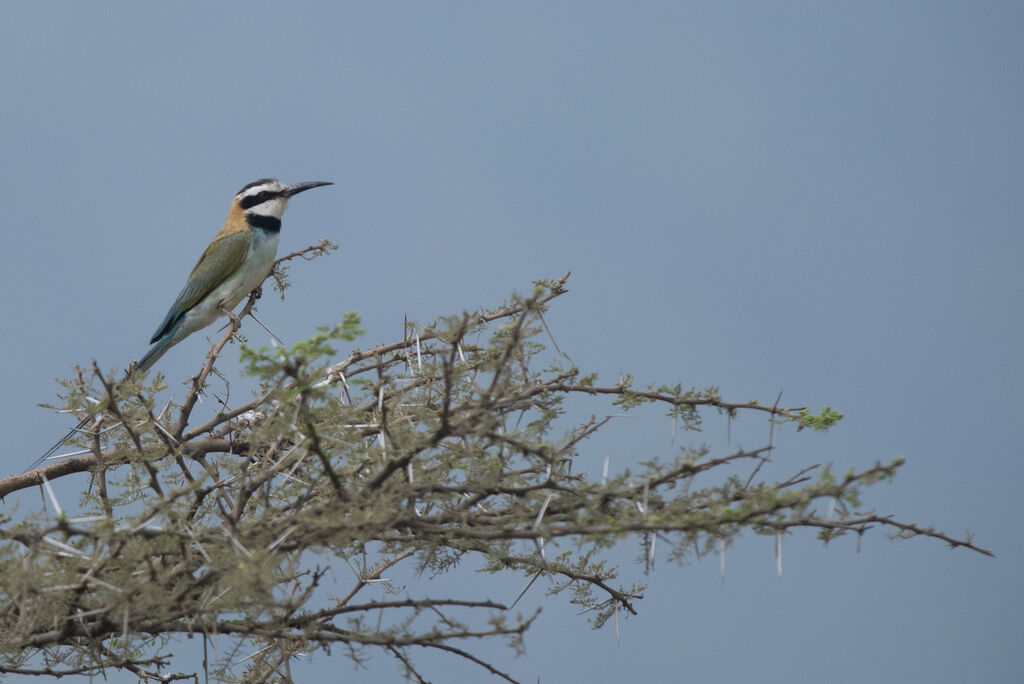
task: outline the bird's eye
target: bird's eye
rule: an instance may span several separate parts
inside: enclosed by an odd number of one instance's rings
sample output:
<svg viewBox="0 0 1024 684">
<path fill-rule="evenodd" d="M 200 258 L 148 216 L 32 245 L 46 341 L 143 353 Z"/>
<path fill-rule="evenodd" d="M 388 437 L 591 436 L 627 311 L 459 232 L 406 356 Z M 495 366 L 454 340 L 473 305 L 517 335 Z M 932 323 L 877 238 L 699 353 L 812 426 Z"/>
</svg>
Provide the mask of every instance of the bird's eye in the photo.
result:
<svg viewBox="0 0 1024 684">
<path fill-rule="evenodd" d="M 265 191 L 261 191 L 258 195 L 258 198 L 262 201 L 266 200 L 270 197 L 270 193 L 268 191 L 264 190 Z"/>
</svg>

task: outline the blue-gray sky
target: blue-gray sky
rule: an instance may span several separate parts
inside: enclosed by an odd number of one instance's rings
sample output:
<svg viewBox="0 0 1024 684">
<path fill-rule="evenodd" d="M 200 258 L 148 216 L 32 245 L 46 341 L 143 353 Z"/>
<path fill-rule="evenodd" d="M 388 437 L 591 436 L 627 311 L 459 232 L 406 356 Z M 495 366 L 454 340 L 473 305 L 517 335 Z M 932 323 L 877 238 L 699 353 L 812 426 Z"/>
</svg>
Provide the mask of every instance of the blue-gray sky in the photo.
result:
<svg viewBox="0 0 1024 684">
<path fill-rule="evenodd" d="M 29 464 L 68 424 L 34 405 L 55 397 L 53 378 L 93 359 L 111 369 L 137 358 L 242 184 L 264 176 L 337 183 L 296 198 L 285 217 L 281 251 L 294 251 L 325 235 L 341 245 L 340 254 L 295 269 L 287 302 L 265 297 L 260 317 L 288 342 L 357 309 L 370 331 L 361 346 L 394 339 L 405 315 L 421 320 L 490 304 L 538 279 L 572 271 L 571 292 L 548 318 L 561 348 L 610 382 L 626 371 L 641 380 L 719 386 L 727 397 L 835 406 L 848 416 L 830 435 L 783 435 L 774 467 L 786 477 L 790 462 L 834 461 L 844 469 L 904 455 L 909 461 L 895 483 L 869 492 L 865 504 L 957 534 L 970 530 L 999 556 L 994 560 L 922 540 L 893 543 L 880 534 L 823 548 L 807 534 L 786 538 L 784 577 L 776 578 L 772 539 L 748 536 L 730 550 L 724 587 L 715 557 L 681 569 L 660 562 L 637 616 L 615 630 L 589 631 L 583 617 L 537 590 L 527 598 L 546 607 L 519 660 L 490 647 L 501 666 L 528 681 L 1012 681 L 1022 670 L 1024 552 L 1018 489 L 1024 477 L 1017 423 L 1024 411 L 1024 286 L 1024 7 L 1018 2 L 809 2 L 482 3 L 0 3 L 0 191 L 4 226 L 1 431 L 9 472 Z M 613 426 L 612 436 L 634 449 L 617 463 L 673 453 L 665 420 Z M 307 673 L 352 681 L 400 681 L 393 663 L 381 657 L 357 672 L 339 654 L 317 657 Z M 765 426 L 748 419 L 727 445 L 724 422 L 710 417 L 702 439 L 718 450 L 759 445 Z M 159 361 L 172 383 L 187 377 L 206 348 L 198 334 Z M 426 674 L 436 681 L 484 681 L 481 671 L 427 659 Z M 473 574 L 472 587 L 487 595 L 489 585 Z"/>
</svg>

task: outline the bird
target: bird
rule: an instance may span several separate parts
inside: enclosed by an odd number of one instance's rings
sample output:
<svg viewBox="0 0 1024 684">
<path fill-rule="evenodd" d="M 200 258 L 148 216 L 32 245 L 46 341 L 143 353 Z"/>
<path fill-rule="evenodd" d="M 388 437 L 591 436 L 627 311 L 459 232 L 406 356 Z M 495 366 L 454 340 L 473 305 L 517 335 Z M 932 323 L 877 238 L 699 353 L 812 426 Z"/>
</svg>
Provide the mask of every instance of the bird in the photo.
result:
<svg viewBox="0 0 1024 684">
<path fill-rule="evenodd" d="M 129 373 L 146 372 L 172 347 L 193 333 L 204 328 L 221 316 L 234 317 L 232 311 L 243 298 L 260 285 L 272 270 L 279 241 L 282 216 L 291 197 L 314 188 L 334 184 L 325 180 L 286 185 L 273 178 L 264 178 L 245 185 L 233 198 L 226 221 L 194 266 L 184 286 L 150 339 L 151 346 Z M 92 420 L 94 416 L 87 416 L 61 440 L 47 451 L 30 469 L 47 459 L 70 438 Z"/>
<path fill-rule="evenodd" d="M 242 188 L 234 197 L 225 223 L 201 256 L 190 274 L 188 280 L 150 340 L 152 346 L 138 362 L 135 370 L 143 372 L 149 369 L 167 350 L 193 333 L 207 326 L 222 315 L 230 316 L 234 307 L 270 274 L 276 256 L 283 213 L 290 198 L 309 189 L 333 184 L 322 180 L 286 186 L 276 179 L 268 178 L 255 181 Z"/>
</svg>

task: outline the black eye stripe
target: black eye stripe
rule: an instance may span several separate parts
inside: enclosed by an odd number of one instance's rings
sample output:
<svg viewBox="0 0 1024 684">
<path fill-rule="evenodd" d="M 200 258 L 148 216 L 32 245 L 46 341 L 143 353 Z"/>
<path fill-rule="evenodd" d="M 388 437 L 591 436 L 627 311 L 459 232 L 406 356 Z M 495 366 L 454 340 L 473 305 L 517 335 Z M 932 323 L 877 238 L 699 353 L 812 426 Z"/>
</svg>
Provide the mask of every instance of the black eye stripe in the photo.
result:
<svg viewBox="0 0 1024 684">
<path fill-rule="evenodd" d="M 242 209 L 245 210 L 274 198 L 280 197 L 281 193 L 272 191 L 262 191 L 256 194 L 243 197 L 239 202 Z"/>
</svg>

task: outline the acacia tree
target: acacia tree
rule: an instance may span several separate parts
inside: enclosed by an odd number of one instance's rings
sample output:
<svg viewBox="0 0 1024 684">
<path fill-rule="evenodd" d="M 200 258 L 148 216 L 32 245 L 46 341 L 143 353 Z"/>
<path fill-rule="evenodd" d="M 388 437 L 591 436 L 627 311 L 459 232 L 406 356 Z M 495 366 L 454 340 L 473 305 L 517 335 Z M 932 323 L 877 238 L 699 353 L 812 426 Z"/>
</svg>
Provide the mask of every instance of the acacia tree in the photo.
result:
<svg viewBox="0 0 1024 684">
<path fill-rule="evenodd" d="M 89 422 L 70 441 L 84 452 L 0 481 L 0 496 L 37 484 L 50 492 L 53 511 L 2 521 L 0 533 L 0 672 L 57 675 L 122 669 L 146 678 L 199 680 L 170 656 L 175 640 L 196 635 L 220 643 L 216 656 L 201 667 L 221 681 L 291 681 L 289 665 L 300 654 L 321 650 L 361 661 L 379 652 L 395 659 L 407 678 L 422 682 L 412 650 L 432 648 L 475 663 L 500 679 L 516 680 L 471 651 L 477 638 L 511 637 L 514 648 L 535 618 L 480 596 L 436 597 L 425 580 L 371 599 L 364 590 L 398 565 L 432 573 L 454 572 L 467 559 L 497 575 L 517 574 L 525 585 L 546 576 L 600 626 L 621 611 L 635 614 L 644 586 L 622 583 L 601 552 L 628 537 L 643 540 L 642 565 L 661 552 L 680 564 L 696 554 L 721 550 L 744 530 L 780 535 L 807 528 L 825 540 L 879 526 L 899 537 L 924 536 L 989 554 L 972 542 L 860 508 L 861 489 L 894 476 L 900 460 L 836 476 L 828 465 L 803 469 L 782 480 L 770 480 L 762 468 L 772 447 L 719 453 L 704 447 L 683 446 L 676 455 L 596 480 L 579 473 L 589 440 L 607 423 L 607 398 L 621 411 L 657 408 L 686 429 L 699 429 L 702 411 L 762 414 L 773 428 L 825 430 L 842 417 L 834 411 L 726 401 L 715 388 L 654 385 L 639 390 L 629 377 L 605 386 L 550 350 L 543 313 L 566 289 L 564 279 L 536 283 L 533 292 L 491 309 L 444 318 L 426 327 L 407 322 L 405 339 L 334 359 L 335 345 L 357 338 L 360 322 L 355 314 L 290 348 L 243 349 L 242 361 L 257 383 L 251 399 L 235 406 L 223 399 L 216 414 L 200 416 L 199 397 L 225 395 L 213 366 L 241 322 L 235 319 L 191 383 L 183 402 L 156 403 L 164 377 L 104 374 L 95 364 L 66 383 L 65 407 Z M 64 513 L 48 482 L 75 473 L 88 473 L 80 517 Z M 357 572 L 356 582 L 340 597 L 327 591 L 325 578 L 333 564 L 347 564 Z M 280 260 L 323 253 L 333 246 L 325 242 Z"/>
</svg>

